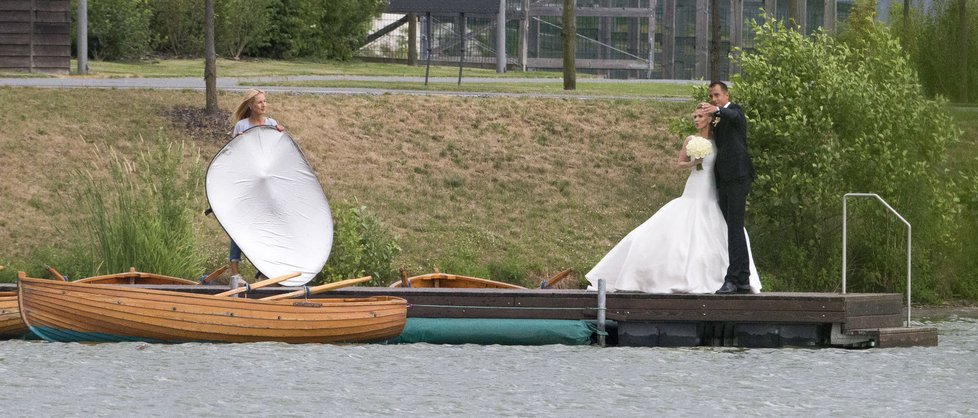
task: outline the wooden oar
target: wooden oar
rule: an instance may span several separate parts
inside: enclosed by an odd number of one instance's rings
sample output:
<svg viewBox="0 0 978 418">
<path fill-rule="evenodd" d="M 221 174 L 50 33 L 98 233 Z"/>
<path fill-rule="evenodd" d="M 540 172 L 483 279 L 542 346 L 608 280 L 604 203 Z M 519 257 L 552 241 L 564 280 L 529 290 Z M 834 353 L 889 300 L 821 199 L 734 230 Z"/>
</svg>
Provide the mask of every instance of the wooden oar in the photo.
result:
<svg viewBox="0 0 978 418">
<path fill-rule="evenodd" d="M 213 280 L 218 277 L 226 271 L 228 267 L 226 266 L 222 266 L 206 276 L 201 279 L 201 284 L 207 284 Z"/>
<path fill-rule="evenodd" d="M 217 297 L 229 296 L 244 292 L 249 290 L 256 289 L 272 285 L 301 275 L 301 273 L 297 272 L 257 282 L 248 286 L 229 290 L 215 295 Z"/>
<path fill-rule="evenodd" d="M 567 269 L 558 273 L 548 280 L 541 283 L 541 288 L 544 289 L 550 288 L 557 283 L 568 277 L 572 270 L 573 269 Z"/>
<path fill-rule="evenodd" d="M 277 300 L 308 295 L 312 295 L 344 287 L 369 281 L 373 278 L 370 276 L 366 276 L 364 277 L 344 280 L 339 282 L 330 283 L 309 288 L 295 291 L 283 294 L 275 295 L 259 299 L 261 300 Z"/>
<path fill-rule="evenodd" d="M 51 274 L 53 278 L 58 279 L 62 281 L 68 281 L 67 278 L 60 273 L 52 267 L 50 266 L 45 266 L 46 270 Z"/>
</svg>

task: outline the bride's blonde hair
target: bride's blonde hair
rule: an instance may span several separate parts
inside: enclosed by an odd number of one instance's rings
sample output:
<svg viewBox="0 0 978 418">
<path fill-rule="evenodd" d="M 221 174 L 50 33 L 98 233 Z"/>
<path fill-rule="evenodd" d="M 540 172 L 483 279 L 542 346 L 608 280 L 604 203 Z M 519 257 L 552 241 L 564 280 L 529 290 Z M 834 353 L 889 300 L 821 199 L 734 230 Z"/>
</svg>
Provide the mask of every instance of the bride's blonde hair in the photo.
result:
<svg viewBox="0 0 978 418">
<path fill-rule="evenodd" d="M 251 110 L 250 106 L 255 97 L 260 94 L 265 94 L 264 91 L 256 89 L 248 89 L 243 100 L 231 116 L 231 123 L 233 124 L 243 119 L 250 118 L 251 114 Z"/>
</svg>

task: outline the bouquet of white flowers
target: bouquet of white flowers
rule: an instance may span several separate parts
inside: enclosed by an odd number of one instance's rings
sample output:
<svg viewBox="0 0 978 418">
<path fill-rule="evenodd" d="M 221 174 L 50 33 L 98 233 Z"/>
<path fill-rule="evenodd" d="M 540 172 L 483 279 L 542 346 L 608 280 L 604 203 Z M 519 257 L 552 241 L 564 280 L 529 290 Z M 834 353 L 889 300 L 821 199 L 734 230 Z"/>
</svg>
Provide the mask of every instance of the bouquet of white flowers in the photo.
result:
<svg viewBox="0 0 978 418">
<path fill-rule="evenodd" d="M 709 140 L 699 136 L 693 136 L 687 144 L 686 149 L 687 155 L 692 159 L 697 160 L 701 160 L 712 153 L 713 151 L 712 145 Z M 702 161 L 698 161 L 696 165 L 696 170 L 702 170 Z"/>
</svg>

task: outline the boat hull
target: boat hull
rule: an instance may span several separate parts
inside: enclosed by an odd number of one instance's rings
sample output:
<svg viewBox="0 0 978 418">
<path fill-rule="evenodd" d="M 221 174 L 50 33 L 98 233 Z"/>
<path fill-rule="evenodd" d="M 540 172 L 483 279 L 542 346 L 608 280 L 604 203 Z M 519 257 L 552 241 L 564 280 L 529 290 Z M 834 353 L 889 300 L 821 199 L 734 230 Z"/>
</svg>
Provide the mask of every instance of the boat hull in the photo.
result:
<svg viewBox="0 0 978 418">
<path fill-rule="evenodd" d="M 20 282 L 18 295 L 21 305 L 21 316 L 31 330 L 45 340 L 60 342 L 102 342 L 137 341 L 175 343 L 190 342 L 256 342 L 271 341 L 293 343 L 371 342 L 387 340 L 400 334 L 405 324 L 407 305 L 404 299 L 382 296 L 368 298 L 266 301 L 134 288 L 23 278 Z"/>
<path fill-rule="evenodd" d="M 21 318 L 16 292 L 0 292 L 0 339 L 19 338 L 27 334 L 28 329 Z"/>
</svg>

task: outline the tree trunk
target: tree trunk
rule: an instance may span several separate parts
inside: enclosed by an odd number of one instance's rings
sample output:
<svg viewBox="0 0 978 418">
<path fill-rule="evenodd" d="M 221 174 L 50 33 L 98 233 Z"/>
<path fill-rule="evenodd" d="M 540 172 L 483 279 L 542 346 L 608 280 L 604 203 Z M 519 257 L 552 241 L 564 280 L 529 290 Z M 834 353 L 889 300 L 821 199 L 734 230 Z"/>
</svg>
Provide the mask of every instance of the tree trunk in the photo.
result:
<svg viewBox="0 0 978 418">
<path fill-rule="evenodd" d="M 969 58 L 970 40 L 968 34 L 969 30 L 966 7 L 967 0 L 958 0 L 958 11 L 959 21 L 958 25 L 959 33 L 958 44 L 957 48 L 960 54 L 960 62 L 959 66 L 961 73 L 961 78 L 959 94 L 959 102 L 964 103 L 969 102 L 969 82 L 968 78 L 969 72 Z"/>
<path fill-rule="evenodd" d="M 576 53 L 576 22 L 574 9 L 576 5 L 576 0 L 563 0 L 563 12 L 562 16 L 563 24 L 563 80 L 564 90 L 576 90 L 576 65 L 575 61 Z"/>
<path fill-rule="evenodd" d="M 903 16 L 901 40 L 901 45 L 906 52 L 909 48 L 910 28 L 910 22 L 911 16 L 910 12 L 911 8 L 911 0 L 904 0 L 903 11 Z"/>
<path fill-rule="evenodd" d="M 215 115 L 219 112 L 217 103 L 216 70 L 215 29 L 215 17 L 214 12 L 215 0 L 205 0 L 205 90 L 206 102 L 205 111 L 210 114 Z"/>
<path fill-rule="evenodd" d="M 710 40 L 709 65 L 710 81 L 716 81 L 720 80 L 720 17 L 719 4 L 718 0 L 710 0 Z"/>
</svg>

